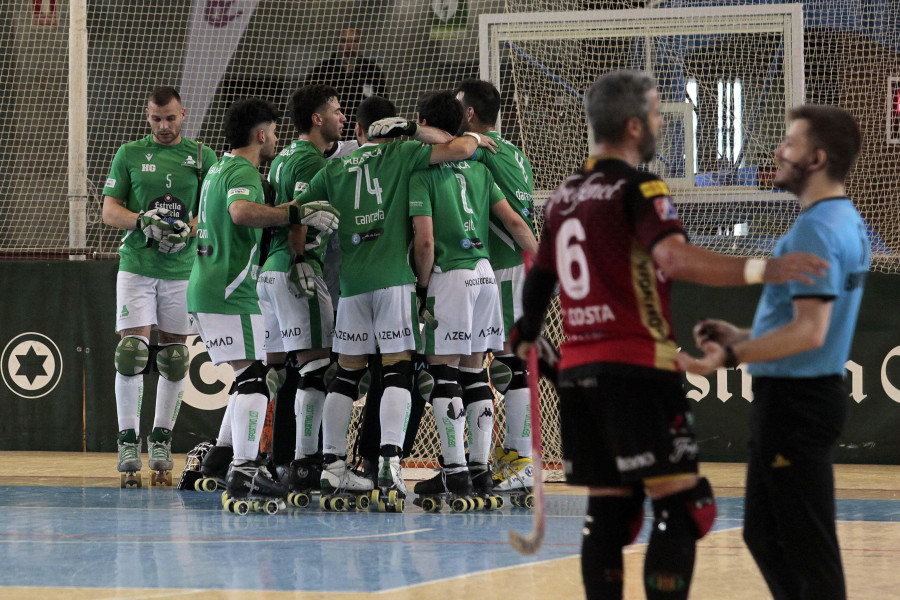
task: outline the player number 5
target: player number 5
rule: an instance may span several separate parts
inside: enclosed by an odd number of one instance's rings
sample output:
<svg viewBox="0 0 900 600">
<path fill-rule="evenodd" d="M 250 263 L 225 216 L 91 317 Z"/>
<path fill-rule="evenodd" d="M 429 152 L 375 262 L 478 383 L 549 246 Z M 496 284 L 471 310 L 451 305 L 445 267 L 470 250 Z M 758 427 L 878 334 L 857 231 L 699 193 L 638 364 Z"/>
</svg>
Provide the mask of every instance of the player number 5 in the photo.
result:
<svg viewBox="0 0 900 600">
<path fill-rule="evenodd" d="M 586 256 L 580 243 L 586 241 L 586 234 L 580 221 L 575 218 L 564 221 L 556 238 L 556 253 L 557 269 L 563 289 L 570 298 L 577 300 L 584 298 L 588 295 L 590 288 L 589 274 Z"/>
</svg>

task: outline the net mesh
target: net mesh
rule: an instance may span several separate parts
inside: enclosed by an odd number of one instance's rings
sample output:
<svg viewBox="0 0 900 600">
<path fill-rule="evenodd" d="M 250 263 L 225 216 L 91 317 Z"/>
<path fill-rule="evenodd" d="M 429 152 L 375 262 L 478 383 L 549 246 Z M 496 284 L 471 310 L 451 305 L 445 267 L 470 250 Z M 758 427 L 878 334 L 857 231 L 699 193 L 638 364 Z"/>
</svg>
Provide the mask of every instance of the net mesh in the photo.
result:
<svg viewBox="0 0 900 600">
<path fill-rule="evenodd" d="M 858 117 L 865 139 L 862 155 L 849 181 L 849 192 L 871 227 L 875 251 L 872 270 L 897 273 L 899 160 L 900 146 L 885 140 L 900 129 L 897 101 L 886 80 L 900 73 L 900 16 L 887 2 L 841 3 L 824 0 L 803 3 L 804 44 L 793 47 L 782 33 L 750 24 L 739 16 L 718 17 L 699 29 L 652 30 L 664 15 L 734 3 L 688 0 L 674 2 L 479 0 L 397 2 L 253 0 L 163 0 L 135 3 L 87 0 L 87 98 L 85 106 L 69 100 L 69 43 L 70 0 L 0 0 L 0 256 L 70 251 L 70 200 L 82 193 L 88 207 L 82 239 L 91 253 L 112 255 L 120 234 L 102 224 L 100 194 L 117 146 L 148 134 L 143 112 L 148 91 L 158 85 L 173 85 L 188 94 L 186 130 L 219 153 L 225 150 L 220 124 L 226 107 L 237 97 L 264 96 L 284 107 L 289 94 L 319 62 L 331 56 L 341 27 L 359 28 L 362 54 L 379 64 L 386 78 L 386 95 L 409 117 L 420 93 L 454 86 L 461 78 L 479 75 L 479 15 L 504 14 L 512 21 L 520 12 L 651 9 L 626 25 L 610 30 L 611 19 L 580 12 L 562 32 L 549 20 L 533 34 L 491 41 L 503 100 L 501 131 L 531 158 L 539 201 L 587 157 L 588 143 L 580 96 L 596 75 L 614 68 L 650 66 L 660 81 L 667 123 L 654 169 L 668 180 L 694 242 L 733 254 L 764 255 L 797 214 L 796 204 L 771 191 L 772 152 L 783 131 L 785 107 L 802 101 L 839 104 Z M 556 399 L 542 388 L 548 460 L 559 466 Z M 792 99 L 785 77 L 792 56 L 804 54 L 805 97 Z M 439 449 L 431 417 L 427 416 L 415 459 L 432 463 Z M 87 147 L 68 147 L 70 122 L 86 118 Z M 553 311 L 548 330 L 551 337 L 559 337 L 558 313 Z M 83 167 L 86 181 L 69 182 Z M 502 429 L 503 404 L 498 402 L 498 429 Z M 280 133 L 286 142 L 290 125 L 283 125 Z"/>
</svg>

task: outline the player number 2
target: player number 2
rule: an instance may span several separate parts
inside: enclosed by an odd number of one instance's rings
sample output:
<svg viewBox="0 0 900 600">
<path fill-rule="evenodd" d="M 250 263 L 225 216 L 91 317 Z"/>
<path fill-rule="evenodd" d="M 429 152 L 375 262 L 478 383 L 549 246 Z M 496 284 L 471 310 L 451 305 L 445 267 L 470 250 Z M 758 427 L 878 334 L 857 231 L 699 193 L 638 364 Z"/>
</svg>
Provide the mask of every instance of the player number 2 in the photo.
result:
<svg viewBox="0 0 900 600">
<path fill-rule="evenodd" d="M 588 295 L 590 288 L 589 274 L 586 256 L 581 245 L 587 238 L 581 222 L 577 219 L 572 218 L 564 221 L 556 238 L 556 253 L 557 269 L 563 289 L 570 298 L 577 300 L 584 298 Z"/>
<path fill-rule="evenodd" d="M 363 172 L 366 183 L 366 189 L 371 196 L 375 196 L 379 205 L 382 205 L 382 190 L 377 177 L 372 179 L 369 174 L 368 165 L 363 165 L 362 167 L 356 166 L 348 168 L 348 172 L 356 172 L 357 176 L 355 195 L 355 202 L 354 207 L 357 211 L 360 207 L 360 200 L 361 184 L 363 177 Z"/>
</svg>

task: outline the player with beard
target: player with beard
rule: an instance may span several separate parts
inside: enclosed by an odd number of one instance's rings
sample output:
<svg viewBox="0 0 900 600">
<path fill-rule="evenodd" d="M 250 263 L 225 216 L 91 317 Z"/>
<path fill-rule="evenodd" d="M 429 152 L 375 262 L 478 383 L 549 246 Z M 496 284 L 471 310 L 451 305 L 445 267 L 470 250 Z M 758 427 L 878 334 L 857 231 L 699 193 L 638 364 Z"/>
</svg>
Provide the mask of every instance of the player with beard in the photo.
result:
<svg viewBox="0 0 900 600">
<path fill-rule="evenodd" d="M 832 452 L 846 421 L 849 390 L 844 375 L 871 255 L 866 224 L 847 195 L 844 182 L 861 148 L 861 133 L 853 117 L 838 107 L 809 105 L 792 108 L 786 136 L 774 155 L 777 163 L 774 185 L 797 196 L 801 211 L 795 223 L 778 242 L 772 255 L 777 257 L 793 251 L 811 252 L 830 262 L 828 273 L 809 284 L 765 285 L 751 329 L 741 329 L 720 320 L 702 320 L 694 329 L 695 340 L 705 353 L 699 361 L 681 353 L 679 362 L 686 370 L 704 375 L 719 367 L 733 368 L 744 362 L 753 378 L 753 402 L 750 409 L 751 438 L 746 487 L 744 539 L 776 600 L 842 600 L 847 597 L 836 530 Z"/>
<path fill-rule="evenodd" d="M 539 336 L 548 304 L 558 282 L 564 341 L 558 365 L 562 446 L 567 483 L 590 487 L 587 515 L 582 542 L 582 574 L 588 599 L 621 599 L 623 584 L 623 547 L 633 541 L 641 526 L 645 492 L 652 500 L 654 523 L 646 554 L 643 579 L 648 600 L 685 600 L 688 596 L 694 564 L 696 542 L 711 529 L 717 509 L 708 479 L 698 476 L 693 417 L 678 371 L 670 310 L 671 280 L 680 279 L 708 285 L 731 286 L 762 282 L 780 283 L 796 277 L 811 283 L 807 273 L 821 274 L 828 263 L 810 254 L 792 254 L 762 262 L 721 255 L 690 245 L 665 183 L 656 175 L 636 169 L 640 163 L 652 160 L 663 120 L 657 87 L 651 75 L 637 71 L 616 71 L 600 77 L 585 94 L 586 115 L 593 134 L 593 154 L 579 172 L 569 177 L 548 200 L 538 254 L 524 284 L 523 312 L 510 337 L 521 359 Z"/>
</svg>

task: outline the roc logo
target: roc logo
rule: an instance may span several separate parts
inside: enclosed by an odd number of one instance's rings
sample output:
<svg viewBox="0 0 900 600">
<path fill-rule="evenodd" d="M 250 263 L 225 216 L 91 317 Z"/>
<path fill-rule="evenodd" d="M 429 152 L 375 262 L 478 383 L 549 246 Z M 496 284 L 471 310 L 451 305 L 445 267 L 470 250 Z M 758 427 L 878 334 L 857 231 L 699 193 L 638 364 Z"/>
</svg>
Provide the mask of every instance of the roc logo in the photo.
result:
<svg viewBox="0 0 900 600">
<path fill-rule="evenodd" d="M 50 338 L 35 332 L 26 332 L 15 337 L 5 346 L 0 357 L 0 374 L 6 386 L 16 395 L 28 399 L 40 398 L 51 392 L 59 383 L 63 368 L 62 356 L 57 346 Z"/>
<path fill-rule="evenodd" d="M 462 248 L 467 250 L 471 248 L 472 244 L 471 240 L 467 238 L 464 238 L 460 240 L 460 244 Z"/>
<path fill-rule="evenodd" d="M 354 245 L 359 245 L 361 242 L 361 237 L 358 233 L 354 233 L 351 237 L 351 240 Z"/>
</svg>

